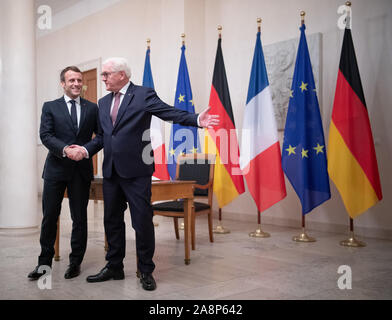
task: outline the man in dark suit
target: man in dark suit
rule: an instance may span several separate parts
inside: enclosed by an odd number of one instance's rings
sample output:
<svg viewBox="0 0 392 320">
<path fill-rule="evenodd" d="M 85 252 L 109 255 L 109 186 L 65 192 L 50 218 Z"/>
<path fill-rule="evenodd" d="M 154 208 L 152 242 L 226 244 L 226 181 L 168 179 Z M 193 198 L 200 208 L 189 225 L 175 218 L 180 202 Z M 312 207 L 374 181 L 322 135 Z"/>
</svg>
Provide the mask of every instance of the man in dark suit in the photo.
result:
<svg viewBox="0 0 392 320">
<path fill-rule="evenodd" d="M 132 225 L 136 233 L 137 265 L 141 283 L 145 290 L 153 290 L 157 287 L 152 274 L 155 267 L 153 260 L 155 241 L 151 201 L 151 183 L 154 166 L 151 145 L 148 132 L 152 115 L 167 121 L 171 121 L 187 126 L 194 126 L 207 127 L 218 123 L 218 116 L 208 115 L 209 108 L 199 115 L 186 112 L 168 105 L 161 101 L 153 89 L 138 86 L 130 82 L 130 69 L 125 58 L 112 58 L 104 61 L 101 75 L 107 90 L 111 92 L 99 100 L 99 117 L 102 130 L 102 134 L 98 134 L 92 141 L 84 145 L 85 151 L 85 156 L 91 156 L 104 146 L 104 160 L 103 165 L 104 221 L 105 231 L 109 247 L 106 257 L 108 263 L 98 274 L 87 277 L 87 282 L 99 282 L 113 279 L 117 280 L 124 279 L 123 262 L 125 255 L 125 234 L 124 213 L 128 203 L 130 208 Z"/>
<path fill-rule="evenodd" d="M 71 216 L 72 220 L 71 251 L 69 258 L 70 263 L 65 274 L 66 280 L 80 275 L 80 266 L 86 250 L 87 240 L 87 210 L 90 185 L 93 178 L 93 168 L 91 159 L 81 159 L 73 145 L 85 144 L 91 140 L 93 133 L 99 133 L 98 106 L 80 97 L 82 86 L 82 73 L 77 67 L 71 66 L 64 69 L 60 75 L 61 84 L 64 91 L 64 96 L 56 100 L 43 103 L 40 128 L 40 137 L 42 142 L 49 150 L 44 167 L 43 176 L 44 182 L 42 200 L 43 215 L 40 239 L 41 253 L 38 259 L 38 265 L 27 277 L 36 281 L 43 273 L 39 267 L 44 264 L 51 267 L 54 254 L 54 245 L 56 237 L 57 223 L 60 214 L 62 201 L 66 189 L 68 196 Z M 68 158 L 72 156 L 75 160 Z"/>
</svg>

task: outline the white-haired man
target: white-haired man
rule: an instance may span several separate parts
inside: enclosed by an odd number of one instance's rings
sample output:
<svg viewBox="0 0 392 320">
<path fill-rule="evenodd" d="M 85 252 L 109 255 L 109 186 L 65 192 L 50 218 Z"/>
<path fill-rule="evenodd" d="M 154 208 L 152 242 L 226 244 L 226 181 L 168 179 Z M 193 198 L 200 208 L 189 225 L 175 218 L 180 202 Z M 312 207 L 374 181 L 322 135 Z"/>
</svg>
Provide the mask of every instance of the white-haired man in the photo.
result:
<svg viewBox="0 0 392 320">
<path fill-rule="evenodd" d="M 153 260 L 155 245 L 155 240 L 151 202 L 151 180 L 154 169 L 154 162 L 143 159 L 146 150 L 151 149 L 150 141 L 143 140 L 143 135 L 150 127 L 152 114 L 166 121 L 171 121 L 187 126 L 211 127 L 219 123 L 218 115 L 208 115 L 209 108 L 198 115 L 189 113 L 170 106 L 161 101 L 153 89 L 134 85 L 130 80 L 131 73 L 127 61 L 123 58 L 109 58 L 103 64 L 101 76 L 107 90 L 111 92 L 99 100 L 99 117 L 102 130 L 91 142 L 84 145 L 84 149 L 80 147 L 80 157 L 90 157 L 104 147 L 103 177 L 104 209 L 104 226 L 109 248 L 106 256 L 107 264 L 98 274 L 87 277 L 87 282 L 100 282 L 112 279 L 117 280 L 124 279 L 123 262 L 125 255 L 125 234 L 124 213 L 128 202 L 131 213 L 132 225 L 136 233 L 136 246 L 138 262 L 138 269 L 142 285 L 145 290 L 155 290 L 156 284 L 152 274 L 155 267 Z"/>
</svg>

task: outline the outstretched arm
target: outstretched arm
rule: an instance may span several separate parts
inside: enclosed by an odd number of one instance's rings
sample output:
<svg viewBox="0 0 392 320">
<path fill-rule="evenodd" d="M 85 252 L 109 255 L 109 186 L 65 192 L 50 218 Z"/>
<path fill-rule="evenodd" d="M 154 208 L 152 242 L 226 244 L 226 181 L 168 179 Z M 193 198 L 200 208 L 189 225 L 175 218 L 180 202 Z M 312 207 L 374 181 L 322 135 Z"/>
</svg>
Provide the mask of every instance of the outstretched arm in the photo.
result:
<svg viewBox="0 0 392 320">
<path fill-rule="evenodd" d="M 151 90 L 146 93 L 146 106 L 149 112 L 165 121 L 173 121 L 174 123 L 178 123 L 184 126 L 198 126 L 208 128 L 210 128 L 215 125 L 219 124 L 219 115 L 209 115 L 208 112 L 211 108 L 210 107 L 206 109 L 198 115 L 181 110 L 168 105 L 159 99 L 155 91 L 151 89 Z"/>
</svg>

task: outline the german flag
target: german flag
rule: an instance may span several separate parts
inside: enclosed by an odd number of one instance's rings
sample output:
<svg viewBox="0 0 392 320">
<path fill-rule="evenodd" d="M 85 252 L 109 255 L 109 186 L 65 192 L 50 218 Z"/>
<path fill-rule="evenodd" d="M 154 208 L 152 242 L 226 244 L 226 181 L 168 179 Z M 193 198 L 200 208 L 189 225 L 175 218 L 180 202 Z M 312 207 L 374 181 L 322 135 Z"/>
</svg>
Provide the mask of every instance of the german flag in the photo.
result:
<svg viewBox="0 0 392 320">
<path fill-rule="evenodd" d="M 351 218 L 355 218 L 382 199 L 382 193 L 376 156 L 371 128 L 363 91 L 355 53 L 350 29 L 346 28 L 344 35 L 332 115 L 329 133 L 328 166 L 329 175 L 335 184 L 341 196 L 345 206 Z"/>
<path fill-rule="evenodd" d="M 210 113 L 219 115 L 220 123 L 212 129 L 206 129 L 205 134 L 205 153 L 216 154 L 216 159 L 214 171 L 214 181 L 213 188 L 220 209 L 229 203 L 245 191 L 243 178 L 239 163 L 239 151 L 238 142 L 235 129 L 235 125 L 228 86 L 221 46 L 221 38 L 219 38 L 213 75 L 209 104 L 211 108 Z"/>
</svg>

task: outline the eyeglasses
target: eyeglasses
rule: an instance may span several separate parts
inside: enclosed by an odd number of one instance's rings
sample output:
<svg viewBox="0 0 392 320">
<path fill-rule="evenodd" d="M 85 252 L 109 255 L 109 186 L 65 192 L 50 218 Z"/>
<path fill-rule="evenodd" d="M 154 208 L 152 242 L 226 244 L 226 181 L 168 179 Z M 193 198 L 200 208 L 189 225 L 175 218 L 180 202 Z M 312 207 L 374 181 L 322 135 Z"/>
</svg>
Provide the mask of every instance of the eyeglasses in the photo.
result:
<svg viewBox="0 0 392 320">
<path fill-rule="evenodd" d="M 117 72 L 119 71 L 114 71 L 116 72 L 103 72 L 99 75 L 102 75 L 100 76 L 106 78 L 110 76 L 112 74 Z"/>
</svg>

